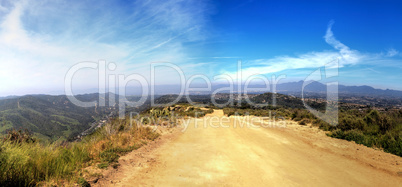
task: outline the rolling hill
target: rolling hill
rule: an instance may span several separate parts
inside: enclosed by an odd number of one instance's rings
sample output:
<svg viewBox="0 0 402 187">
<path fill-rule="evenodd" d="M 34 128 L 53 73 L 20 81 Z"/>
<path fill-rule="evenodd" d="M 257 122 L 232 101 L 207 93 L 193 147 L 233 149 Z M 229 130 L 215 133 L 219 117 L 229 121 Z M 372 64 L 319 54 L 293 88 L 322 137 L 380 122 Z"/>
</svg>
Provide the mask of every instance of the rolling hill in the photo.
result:
<svg viewBox="0 0 402 187">
<path fill-rule="evenodd" d="M 8 99 L 4 99 L 0 100 L 0 133 L 4 133 L 8 130 L 13 128 L 18 129 L 20 128 L 29 130 L 39 137 L 53 140 L 61 138 L 70 138 L 89 128 L 91 123 L 104 117 L 110 114 L 115 109 L 112 107 L 91 107 L 87 108 L 79 107 L 70 102 L 66 96 L 62 95 L 58 96 L 42 95 L 29 95 L 25 96 L 15 97 Z M 98 98 L 98 94 L 77 95 L 77 99 L 83 101 L 92 101 Z"/>
</svg>

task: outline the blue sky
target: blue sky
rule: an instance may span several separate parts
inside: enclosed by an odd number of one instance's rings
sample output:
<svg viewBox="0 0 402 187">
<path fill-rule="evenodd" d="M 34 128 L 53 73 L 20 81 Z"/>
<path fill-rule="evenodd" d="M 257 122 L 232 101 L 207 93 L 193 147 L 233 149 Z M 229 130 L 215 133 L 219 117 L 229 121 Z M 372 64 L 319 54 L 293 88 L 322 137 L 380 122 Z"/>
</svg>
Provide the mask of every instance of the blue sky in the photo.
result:
<svg viewBox="0 0 402 187">
<path fill-rule="evenodd" d="M 316 69 L 335 59 L 339 60 L 339 84 L 354 85 L 368 85 L 378 88 L 386 88 L 402 90 L 402 52 L 402 3 L 397 1 L 236 1 L 185 1 L 177 0 L 155 1 L 68 1 L 32 0 L 14 1 L 0 0 L 0 96 L 15 94 L 50 93 L 63 93 L 66 74 L 71 67 L 80 62 L 97 62 L 101 60 L 115 63 L 116 69 L 107 73 L 111 75 L 142 75 L 150 84 L 151 74 L 151 63 L 171 63 L 177 65 L 183 72 L 187 79 L 193 75 L 203 75 L 212 80 L 215 76 L 224 74 L 235 77 L 237 70 L 237 61 L 242 60 L 242 77 L 248 77 L 258 73 L 268 77 L 286 75 L 282 82 L 303 80 Z M 73 80 L 74 90 L 94 89 L 98 84 L 98 74 L 95 70 L 87 69 L 76 73 Z M 155 70 L 155 84 L 180 84 L 178 73 L 169 69 L 160 68 Z"/>
</svg>

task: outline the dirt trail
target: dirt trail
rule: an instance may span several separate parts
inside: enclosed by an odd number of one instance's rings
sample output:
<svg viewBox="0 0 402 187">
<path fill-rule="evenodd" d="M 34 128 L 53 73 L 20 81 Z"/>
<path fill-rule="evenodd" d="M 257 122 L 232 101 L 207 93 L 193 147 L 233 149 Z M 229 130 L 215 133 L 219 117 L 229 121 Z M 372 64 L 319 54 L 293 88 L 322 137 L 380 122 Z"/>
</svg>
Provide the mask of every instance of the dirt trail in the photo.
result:
<svg viewBox="0 0 402 187">
<path fill-rule="evenodd" d="M 246 121 L 241 128 L 240 122 L 245 118 L 237 117 L 224 118 L 222 110 L 216 110 L 213 114 L 200 119 L 190 119 L 186 131 L 170 134 L 163 140 L 125 156 L 120 159 L 121 167 L 118 171 L 97 184 L 101 186 L 109 185 L 118 186 L 237 186 L 342 186 L 400 186 L 402 182 L 402 158 L 386 153 L 349 142 L 328 137 L 320 130 L 306 126 L 301 126 L 290 123 L 284 128 L 263 128 L 259 126 L 248 126 Z"/>
</svg>

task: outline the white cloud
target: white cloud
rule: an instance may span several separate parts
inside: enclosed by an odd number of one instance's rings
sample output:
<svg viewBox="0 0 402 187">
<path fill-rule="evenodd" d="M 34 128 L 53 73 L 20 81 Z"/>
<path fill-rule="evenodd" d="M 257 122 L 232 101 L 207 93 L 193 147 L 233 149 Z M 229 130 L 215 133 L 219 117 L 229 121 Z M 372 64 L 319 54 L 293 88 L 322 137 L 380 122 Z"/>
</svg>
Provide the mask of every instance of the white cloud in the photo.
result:
<svg viewBox="0 0 402 187">
<path fill-rule="evenodd" d="M 338 60 L 340 67 L 351 64 L 355 64 L 361 61 L 367 57 L 355 50 L 351 50 L 350 48 L 339 41 L 335 38 L 332 31 L 332 27 L 333 23 L 331 21 L 325 34 L 324 38 L 326 42 L 338 51 L 333 51 L 311 52 L 299 55 L 295 57 L 285 56 L 279 56 L 269 59 L 261 59 L 248 61 L 248 67 L 242 68 L 241 73 L 244 80 L 253 75 L 258 74 L 267 74 L 274 73 L 286 70 L 297 69 L 310 68 L 314 68 L 321 67 L 328 63 Z M 222 73 L 228 74 L 235 79 L 237 72 L 231 72 L 223 71 Z"/>
<path fill-rule="evenodd" d="M 396 50 L 392 48 L 388 50 L 386 56 L 391 57 L 393 57 L 399 54 L 399 51 Z"/>
<path fill-rule="evenodd" d="M 116 72 L 128 75 L 132 73 L 139 73 L 149 76 L 149 63 L 153 61 L 169 61 L 178 64 L 183 64 L 188 55 L 183 48 L 183 42 L 195 41 L 204 39 L 203 28 L 206 23 L 205 17 L 209 13 L 205 11 L 207 5 L 203 2 L 195 1 L 191 3 L 186 3 L 178 0 L 158 1 L 134 1 L 130 6 L 122 5 L 115 1 L 109 2 L 92 2 L 50 1 L 44 0 L 42 1 L 21 1 L 10 3 L 14 6 L 2 7 L 10 11 L 1 19 L 0 28 L 0 95 L 11 94 L 26 94 L 28 89 L 64 89 L 64 77 L 68 69 L 78 62 L 103 60 L 115 62 L 117 66 Z M 96 86 L 96 72 L 92 72 L 93 76 L 88 73 L 78 77 L 77 85 L 82 89 L 91 86 Z"/>
<path fill-rule="evenodd" d="M 359 62 L 363 57 L 360 53 L 355 50 L 351 50 L 350 48 L 339 41 L 335 38 L 333 33 L 332 31 L 332 27 L 334 23 L 335 22 L 331 21 L 327 29 L 326 34 L 324 37 L 326 42 L 337 50 L 339 51 L 339 56 L 341 65 L 342 64 L 351 64 Z"/>
</svg>

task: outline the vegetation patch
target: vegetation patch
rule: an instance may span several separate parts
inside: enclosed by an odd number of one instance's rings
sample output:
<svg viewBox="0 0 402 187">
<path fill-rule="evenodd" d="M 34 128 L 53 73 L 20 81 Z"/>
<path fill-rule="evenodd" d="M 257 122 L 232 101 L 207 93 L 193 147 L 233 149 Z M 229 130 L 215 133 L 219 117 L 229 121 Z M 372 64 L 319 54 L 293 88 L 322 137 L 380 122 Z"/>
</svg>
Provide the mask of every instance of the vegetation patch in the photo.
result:
<svg viewBox="0 0 402 187">
<path fill-rule="evenodd" d="M 128 119 L 114 119 L 91 135 L 87 136 L 80 142 L 63 142 L 45 143 L 38 141 L 27 130 L 11 130 L 7 134 L 0 142 L 0 186 L 31 186 L 53 184 L 58 185 L 73 185 L 75 182 L 82 186 L 88 186 L 83 175 L 83 168 L 93 165 L 95 165 L 99 168 L 105 169 L 110 165 L 114 168 L 118 167 L 118 158 L 123 155 L 142 146 L 146 142 L 155 140 L 159 135 L 148 127 L 137 126 L 135 123 L 132 127 Z"/>
</svg>

